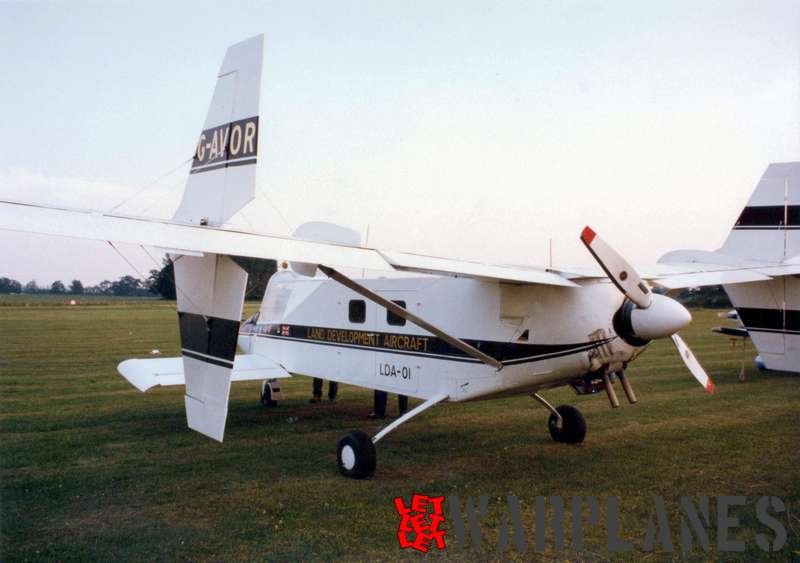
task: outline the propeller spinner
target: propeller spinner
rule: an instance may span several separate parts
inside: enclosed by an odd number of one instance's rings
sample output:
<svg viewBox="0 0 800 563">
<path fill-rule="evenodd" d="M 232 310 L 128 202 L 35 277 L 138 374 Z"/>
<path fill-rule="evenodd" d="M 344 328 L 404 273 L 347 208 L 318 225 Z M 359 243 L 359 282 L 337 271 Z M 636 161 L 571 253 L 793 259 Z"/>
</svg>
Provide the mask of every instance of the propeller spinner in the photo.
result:
<svg viewBox="0 0 800 563">
<path fill-rule="evenodd" d="M 633 346 L 642 346 L 653 339 L 670 337 L 674 344 L 682 360 L 692 374 L 708 392 L 713 392 L 714 386 L 712 381 L 683 340 L 677 335 L 677 331 L 690 324 L 691 316 L 687 309 L 675 300 L 663 295 L 654 295 L 650 287 L 627 261 L 591 229 L 588 225 L 581 233 L 581 240 L 612 282 L 627 299 L 615 315 L 615 329 L 621 337 Z"/>
</svg>

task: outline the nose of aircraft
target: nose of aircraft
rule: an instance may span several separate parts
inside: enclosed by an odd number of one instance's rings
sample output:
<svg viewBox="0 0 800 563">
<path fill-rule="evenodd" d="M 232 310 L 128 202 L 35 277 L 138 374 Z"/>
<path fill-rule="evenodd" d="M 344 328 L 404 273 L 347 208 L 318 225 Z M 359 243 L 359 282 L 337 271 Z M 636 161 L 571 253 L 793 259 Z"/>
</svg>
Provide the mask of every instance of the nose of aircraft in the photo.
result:
<svg viewBox="0 0 800 563">
<path fill-rule="evenodd" d="M 663 295 L 653 294 L 650 307 L 644 309 L 634 308 L 630 315 L 631 327 L 636 336 L 644 340 L 649 340 L 669 337 L 690 324 L 692 317 L 688 310 L 675 300 Z"/>
</svg>

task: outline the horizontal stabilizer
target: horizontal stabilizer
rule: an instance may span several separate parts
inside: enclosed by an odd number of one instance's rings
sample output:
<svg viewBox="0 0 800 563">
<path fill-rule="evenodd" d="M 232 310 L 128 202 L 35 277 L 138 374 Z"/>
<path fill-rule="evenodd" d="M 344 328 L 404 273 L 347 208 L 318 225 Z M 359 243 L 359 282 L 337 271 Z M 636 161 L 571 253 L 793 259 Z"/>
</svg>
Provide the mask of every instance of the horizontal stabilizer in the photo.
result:
<svg viewBox="0 0 800 563">
<path fill-rule="evenodd" d="M 164 386 L 183 385 L 185 381 L 182 356 L 173 358 L 154 358 L 125 360 L 118 365 L 118 372 L 136 388 L 144 392 L 155 386 Z M 266 357 L 254 354 L 236 355 L 231 381 L 244 381 L 285 378 L 292 377 L 285 369 L 275 362 Z"/>
<path fill-rule="evenodd" d="M 746 338 L 750 337 L 748 330 L 744 328 L 730 327 L 712 327 L 712 332 L 729 336 Z"/>
</svg>

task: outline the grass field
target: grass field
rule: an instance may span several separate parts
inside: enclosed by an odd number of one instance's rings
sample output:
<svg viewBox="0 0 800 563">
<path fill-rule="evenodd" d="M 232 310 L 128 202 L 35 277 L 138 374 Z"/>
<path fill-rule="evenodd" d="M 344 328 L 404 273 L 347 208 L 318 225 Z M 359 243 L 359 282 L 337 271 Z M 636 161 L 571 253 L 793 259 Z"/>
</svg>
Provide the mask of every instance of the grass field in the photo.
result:
<svg viewBox="0 0 800 563">
<path fill-rule="evenodd" d="M 335 404 L 309 405 L 310 380 L 298 376 L 283 386 L 288 398 L 271 411 L 258 404 L 258 382 L 239 383 L 233 387 L 225 443 L 218 444 L 186 429 L 181 388 L 156 389 L 142 395 L 116 374 L 115 365 L 124 358 L 147 355 L 155 347 L 165 355 L 178 355 L 178 334 L 174 303 L 107 300 L 90 307 L 43 303 L 33 306 L 4 301 L 0 311 L 0 483 L 2 560 L 153 559 L 274 560 L 320 559 L 395 560 L 419 555 L 398 549 L 395 533 L 399 522 L 391 498 L 419 492 L 432 495 L 491 496 L 482 552 L 461 551 L 448 525 L 448 549 L 433 555 L 454 559 L 617 559 L 623 556 L 606 549 L 606 527 L 597 525 L 586 531 L 583 552 L 555 551 L 551 537 L 543 553 L 532 551 L 534 499 L 538 495 L 584 496 L 620 496 L 622 533 L 638 550 L 624 559 L 761 559 L 767 556 L 754 543 L 754 533 L 773 534 L 756 520 L 752 501 L 763 494 L 781 497 L 792 513 L 780 515 L 789 537 L 776 559 L 800 559 L 800 439 L 800 377 L 756 371 L 752 349 L 732 351 L 727 339 L 708 332 L 719 321 L 713 311 L 694 311 L 695 323 L 682 334 L 717 383 L 717 393 L 707 395 L 682 366 L 669 343 L 655 343 L 628 371 L 641 402 L 612 412 L 604 395 L 577 397 L 566 388 L 544 394 L 553 402 L 575 404 L 584 412 L 590 429 L 584 445 L 572 446 L 552 443 L 546 428 L 547 413 L 528 397 L 436 407 L 392 434 L 378 445 L 378 470 L 371 481 L 342 479 L 335 467 L 335 443 L 354 427 L 373 433 L 381 425 L 365 418 L 372 408 L 370 391 L 343 385 Z M 648 517 L 654 506 L 651 494 L 665 497 L 677 546 L 680 496 L 746 495 L 750 503 L 737 512 L 743 525 L 734 533 L 747 543 L 744 554 L 724 554 L 714 551 L 716 532 L 711 529 L 712 552 L 641 552 Z M 495 551 L 507 494 L 518 496 L 529 538 L 528 553 Z M 747 369 L 744 382 L 738 379 L 743 363 Z"/>
</svg>

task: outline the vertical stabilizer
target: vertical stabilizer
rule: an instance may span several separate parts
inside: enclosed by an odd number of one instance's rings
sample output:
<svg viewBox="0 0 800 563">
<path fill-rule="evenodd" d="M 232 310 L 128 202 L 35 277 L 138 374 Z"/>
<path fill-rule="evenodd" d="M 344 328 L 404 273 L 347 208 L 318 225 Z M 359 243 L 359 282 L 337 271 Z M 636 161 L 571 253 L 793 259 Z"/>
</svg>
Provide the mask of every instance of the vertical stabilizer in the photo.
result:
<svg viewBox="0 0 800 563">
<path fill-rule="evenodd" d="M 254 197 L 259 135 L 259 105 L 263 51 L 263 34 L 228 47 L 217 78 L 217 82 L 205 122 L 197 144 L 183 198 L 174 216 L 176 220 L 197 224 L 220 225 L 227 221 Z"/>
<path fill-rule="evenodd" d="M 800 162 L 771 163 L 760 180 L 755 190 L 720 251 L 727 255 L 763 261 L 778 262 L 800 255 Z"/>
<path fill-rule="evenodd" d="M 263 50 L 263 34 L 228 47 L 225 55 L 205 122 L 198 141 L 182 200 L 174 216 L 176 220 L 200 225 L 219 226 L 227 221 L 254 197 L 259 135 L 259 104 Z M 229 391 L 247 279 L 247 274 L 228 256 L 208 253 L 201 256 L 173 256 L 182 352 L 185 378 L 185 402 L 188 427 L 219 441 L 223 439 L 227 414 Z"/>
<path fill-rule="evenodd" d="M 800 253 L 800 162 L 770 163 L 719 253 L 747 259 L 777 263 L 796 260 Z M 800 372 L 800 279 L 784 275 L 768 281 L 724 286 L 744 326 L 748 331 L 767 369 Z"/>
</svg>

